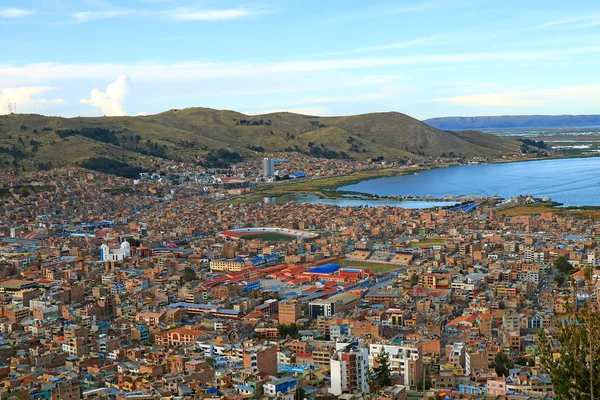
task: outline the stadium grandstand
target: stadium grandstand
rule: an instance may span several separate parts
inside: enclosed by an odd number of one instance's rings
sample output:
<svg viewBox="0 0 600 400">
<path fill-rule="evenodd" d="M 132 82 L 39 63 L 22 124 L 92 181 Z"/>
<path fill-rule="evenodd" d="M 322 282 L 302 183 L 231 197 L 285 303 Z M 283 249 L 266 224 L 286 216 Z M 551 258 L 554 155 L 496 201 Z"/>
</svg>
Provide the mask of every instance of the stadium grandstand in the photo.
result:
<svg viewBox="0 0 600 400">
<path fill-rule="evenodd" d="M 365 260 L 369 258 L 371 254 L 371 250 L 355 249 L 350 256 L 346 257 L 349 259 L 356 260 Z"/>
<path fill-rule="evenodd" d="M 398 264 L 409 264 L 411 263 L 413 258 L 413 254 L 411 253 L 396 253 L 391 260 L 391 263 Z"/>
<path fill-rule="evenodd" d="M 369 259 L 370 261 L 375 262 L 379 262 L 386 263 L 392 258 L 392 254 L 388 251 L 380 250 L 378 250 L 374 252 L 373 253 Z"/>
</svg>

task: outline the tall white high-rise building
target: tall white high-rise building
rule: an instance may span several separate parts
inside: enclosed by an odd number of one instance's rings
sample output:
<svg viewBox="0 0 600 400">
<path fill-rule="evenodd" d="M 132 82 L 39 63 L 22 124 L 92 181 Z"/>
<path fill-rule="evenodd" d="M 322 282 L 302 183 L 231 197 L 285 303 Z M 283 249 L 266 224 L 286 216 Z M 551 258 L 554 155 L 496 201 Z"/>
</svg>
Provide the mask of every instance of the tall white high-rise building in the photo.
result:
<svg viewBox="0 0 600 400">
<path fill-rule="evenodd" d="M 336 350 L 330 360 L 331 386 L 329 392 L 337 397 L 343 394 L 368 393 L 367 373 L 368 373 L 369 354 L 367 348 L 360 344 L 353 345 L 348 348 L 349 343 L 336 343 Z"/>
<path fill-rule="evenodd" d="M 264 158 L 263 161 L 263 177 L 266 178 L 273 177 L 275 172 L 274 164 L 274 160 L 270 158 Z"/>
<path fill-rule="evenodd" d="M 398 372 L 404 379 L 404 385 L 408 387 L 414 388 L 421 382 L 423 375 L 423 368 L 422 351 L 419 346 L 412 344 L 395 345 L 379 344 L 370 344 L 369 349 L 369 367 L 375 368 L 379 354 L 384 350 L 389 356 L 390 370 Z"/>
</svg>

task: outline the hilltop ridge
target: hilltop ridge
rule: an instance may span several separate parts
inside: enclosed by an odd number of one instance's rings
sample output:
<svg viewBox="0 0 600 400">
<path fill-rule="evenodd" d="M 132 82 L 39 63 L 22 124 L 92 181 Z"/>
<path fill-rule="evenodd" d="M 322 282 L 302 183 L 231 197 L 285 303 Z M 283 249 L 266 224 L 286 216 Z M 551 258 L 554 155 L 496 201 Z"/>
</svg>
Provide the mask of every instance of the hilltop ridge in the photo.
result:
<svg viewBox="0 0 600 400">
<path fill-rule="evenodd" d="M 248 115 L 233 111 L 204 108 L 189 108 L 178 110 L 170 110 L 149 116 L 105 117 L 79 117 L 73 118 L 51 117 L 34 114 L 16 114 L 0 116 L 0 167 L 8 167 L 16 160 L 28 169 L 50 162 L 54 166 L 69 165 L 98 156 L 135 161 L 150 155 L 185 161 L 197 160 L 213 149 L 227 149 L 247 155 L 258 155 L 263 151 L 299 151 L 319 157 L 365 158 L 382 156 L 391 159 L 437 156 L 494 156 L 517 150 L 520 144 L 512 140 L 475 131 L 455 132 L 441 131 L 407 115 L 396 112 L 374 113 L 350 116 L 324 117 L 278 112 L 261 115 Z"/>
</svg>

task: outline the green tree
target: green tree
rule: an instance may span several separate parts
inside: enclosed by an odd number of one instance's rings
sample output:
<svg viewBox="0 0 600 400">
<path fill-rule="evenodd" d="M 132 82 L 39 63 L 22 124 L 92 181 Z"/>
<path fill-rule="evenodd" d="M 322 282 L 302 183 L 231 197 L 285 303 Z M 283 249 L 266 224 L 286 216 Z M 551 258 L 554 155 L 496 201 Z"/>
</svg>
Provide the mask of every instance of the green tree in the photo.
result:
<svg viewBox="0 0 600 400">
<path fill-rule="evenodd" d="M 573 266 L 572 266 L 564 256 L 560 256 L 555 260 L 553 264 L 555 268 L 557 268 L 558 272 L 563 274 L 567 274 L 574 270 Z"/>
<path fill-rule="evenodd" d="M 519 356 L 515 361 L 516 364 L 520 366 L 534 366 L 535 364 L 535 363 L 534 359 L 529 359 L 523 356 Z"/>
<path fill-rule="evenodd" d="M 292 323 L 288 325 L 283 324 L 279 324 L 278 327 L 279 334 L 281 338 L 284 338 L 288 336 L 293 337 L 298 337 L 298 328 L 296 324 Z"/>
<path fill-rule="evenodd" d="M 206 358 L 207 367 L 210 369 L 215 369 L 216 365 L 216 362 L 214 358 L 207 357 L 209 358 Z"/>
<path fill-rule="evenodd" d="M 419 282 L 419 276 L 416 274 L 412 274 L 410 280 L 411 284 L 411 288 L 412 287 L 416 286 Z"/>
<path fill-rule="evenodd" d="M 564 285 L 567 279 L 566 275 L 558 273 L 554 276 L 554 280 L 559 287 Z"/>
<path fill-rule="evenodd" d="M 392 382 L 391 377 L 389 354 L 382 348 L 381 352 L 378 354 L 377 361 L 377 366 L 374 370 L 375 376 L 375 382 L 378 388 L 382 388 L 388 386 L 390 386 Z"/>
<path fill-rule="evenodd" d="M 184 282 L 189 282 L 197 279 L 197 277 L 196 273 L 193 269 L 189 267 L 185 267 L 182 273 L 182 278 Z"/>
<path fill-rule="evenodd" d="M 21 390 L 16 390 L 18 391 L 11 392 L 2 396 L 2 399 L 13 400 L 27 400 L 31 399 L 31 398 L 28 392 Z"/>
<path fill-rule="evenodd" d="M 141 245 L 141 244 L 140 240 L 136 239 L 132 237 L 129 237 L 126 239 L 132 247 L 140 247 Z"/>
<path fill-rule="evenodd" d="M 494 366 L 496 373 L 500 376 L 507 376 L 510 369 L 514 367 L 514 363 L 512 361 L 508 356 L 503 353 L 498 353 L 495 357 L 494 362 Z"/>
<path fill-rule="evenodd" d="M 600 316 L 596 305 L 592 300 L 595 289 L 595 283 L 592 277 L 592 268 L 588 267 L 585 271 L 585 286 L 588 297 L 584 304 L 578 307 L 576 286 L 572 280 L 573 293 L 569 297 L 567 304 L 568 317 L 558 322 L 558 335 L 556 341 L 546 335 L 544 329 L 539 332 L 538 344 L 541 366 L 551 377 L 557 400 L 568 399 L 591 400 L 600 398 Z"/>
<path fill-rule="evenodd" d="M 369 389 L 367 393 L 363 392 L 361 394 L 361 398 L 364 400 L 369 400 L 373 399 L 373 396 L 377 391 L 375 379 L 375 374 L 372 368 L 368 366 L 367 368 L 366 375 L 366 380 L 368 388 Z"/>
</svg>

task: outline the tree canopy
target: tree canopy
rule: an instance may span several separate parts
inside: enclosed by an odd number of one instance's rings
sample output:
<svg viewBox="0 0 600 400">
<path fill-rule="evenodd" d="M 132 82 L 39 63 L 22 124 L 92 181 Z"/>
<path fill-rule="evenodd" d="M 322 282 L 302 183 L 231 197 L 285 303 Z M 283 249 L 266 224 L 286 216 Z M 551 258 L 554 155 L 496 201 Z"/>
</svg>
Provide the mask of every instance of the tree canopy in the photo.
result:
<svg viewBox="0 0 600 400">
<path fill-rule="evenodd" d="M 197 278 L 196 272 L 193 269 L 189 267 L 185 267 L 182 273 L 182 277 L 183 281 L 188 282 L 198 279 Z"/>
<path fill-rule="evenodd" d="M 553 266 L 557 269 L 557 273 L 555 274 L 554 279 L 559 286 L 563 286 L 567 281 L 568 275 L 575 271 L 574 267 L 572 266 L 564 256 L 560 256 L 554 261 Z"/>
<path fill-rule="evenodd" d="M 508 356 L 503 353 L 498 353 L 495 357 L 493 365 L 498 376 L 506 376 L 509 374 L 509 370 L 514 367 L 514 363 Z"/>
<path fill-rule="evenodd" d="M 592 300 L 595 287 L 592 277 L 592 267 L 587 267 L 585 273 L 585 289 L 588 298 L 580 305 L 577 300 L 577 288 L 572 280 L 573 292 L 567 304 L 568 316 L 558 322 L 558 334 L 556 340 L 547 335 L 546 330 L 540 330 L 538 340 L 538 346 L 541 364 L 552 380 L 556 399 L 562 399 L 591 400 L 600 398 L 600 315 L 598 311 L 598 304 Z"/>
<path fill-rule="evenodd" d="M 117 160 L 101 157 L 92 157 L 80 164 L 84 168 L 96 171 L 132 179 L 136 179 L 139 178 L 139 174 L 143 172 L 149 172 L 144 168 L 128 164 Z"/>
<path fill-rule="evenodd" d="M 281 338 L 284 338 L 288 336 L 293 337 L 299 337 L 298 332 L 298 328 L 296 324 L 292 323 L 288 325 L 283 324 L 279 324 L 278 327 L 279 334 Z"/>
<path fill-rule="evenodd" d="M 555 268 L 557 268 L 558 272 L 565 274 L 569 273 L 575 269 L 573 267 L 564 256 L 560 256 L 555 260 L 553 264 Z"/>
<path fill-rule="evenodd" d="M 375 378 L 374 380 L 377 387 L 382 388 L 388 386 L 390 386 L 392 382 L 391 377 L 390 363 L 389 358 L 389 354 L 383 348 L 377 358 L 377 366 L 374 370 Z"/>
</svg>

